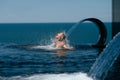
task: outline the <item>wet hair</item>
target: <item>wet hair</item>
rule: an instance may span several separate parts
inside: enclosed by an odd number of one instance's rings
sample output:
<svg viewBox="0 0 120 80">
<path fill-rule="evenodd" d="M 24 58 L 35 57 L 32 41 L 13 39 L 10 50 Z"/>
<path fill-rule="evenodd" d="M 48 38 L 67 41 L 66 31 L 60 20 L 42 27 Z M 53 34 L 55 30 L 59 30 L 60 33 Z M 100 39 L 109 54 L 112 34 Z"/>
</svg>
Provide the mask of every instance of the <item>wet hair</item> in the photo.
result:
<svg viewBox="0 0 120 80">
<path fill-rule="evenodd" d="M 62 41 L 66 39 L 66 36 L 63 32 L 60 40 L 61 41 Z"/>
</svg>

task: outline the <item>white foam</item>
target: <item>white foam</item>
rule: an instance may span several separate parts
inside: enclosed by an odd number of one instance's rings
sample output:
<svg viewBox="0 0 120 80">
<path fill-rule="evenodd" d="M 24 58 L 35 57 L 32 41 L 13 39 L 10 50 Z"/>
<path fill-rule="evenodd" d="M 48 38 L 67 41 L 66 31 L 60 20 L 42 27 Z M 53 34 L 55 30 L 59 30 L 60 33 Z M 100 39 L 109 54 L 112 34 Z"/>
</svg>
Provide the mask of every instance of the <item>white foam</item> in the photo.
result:
<svg viewBox="0 0 120 80">
<path fill-rule="evenodd" d="M 43 46 L 40 45 L 32 46 L 31 49 L 37 49 L 50 50 L 57 50 L 58 48 L 53 47 L 52 44 L 51 45 L 47 45 Z"/>
<path fill-rule="evenodd" d="M 36 49 L 49 50 L 60 50 L 64 48 L 56 48 L 54 47 L 54 43 L 50 44 L 52 45 L 43 45 L 45 46 L 41 45 L 31 46 L 30 49 Z M 74 48 L 73 47 L 67 44 L 67 45 L 69 48 L 70 49 Z"/>
<path fill-rule="evenodd" d="M 76 73 L 68 74 L 67 73 L 61 74 L 38 74 L 25 77 L 20 76 L 16 76 L 7 78 L 0 78 L 3 80 L 94 80 L 92 78 L 88 77 L 86 73 L 84 73 L 78 72 L 80 73 Z"/>
</svg>

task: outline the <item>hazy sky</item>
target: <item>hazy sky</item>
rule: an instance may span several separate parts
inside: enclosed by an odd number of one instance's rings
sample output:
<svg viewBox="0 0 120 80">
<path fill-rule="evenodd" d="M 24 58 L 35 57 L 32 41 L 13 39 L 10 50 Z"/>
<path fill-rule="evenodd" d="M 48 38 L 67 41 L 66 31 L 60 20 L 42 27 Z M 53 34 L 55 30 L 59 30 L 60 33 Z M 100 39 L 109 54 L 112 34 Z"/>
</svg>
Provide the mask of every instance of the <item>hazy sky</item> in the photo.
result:
<svg viewBox="0 0 120 80">
<path fill-rule="evenodd" d="M 33 22 L 37 23 L 46 22 L 78 22 L 80 20 L 90 17 L 98 18 L 99 19 L 106 22 L 111 22 L 112 20 L 112 0 L 0 0 L 0 23 L 28 23 Z"/>
</svg>

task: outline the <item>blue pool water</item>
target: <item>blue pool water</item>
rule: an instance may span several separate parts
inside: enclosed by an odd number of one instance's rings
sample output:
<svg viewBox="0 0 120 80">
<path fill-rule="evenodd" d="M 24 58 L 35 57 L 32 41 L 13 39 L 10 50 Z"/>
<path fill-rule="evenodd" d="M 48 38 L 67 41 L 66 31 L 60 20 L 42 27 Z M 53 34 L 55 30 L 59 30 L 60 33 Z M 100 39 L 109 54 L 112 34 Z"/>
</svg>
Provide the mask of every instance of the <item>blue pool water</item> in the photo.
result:
<svg viewBox="0 0 120 80">
<path fill-rule="evenodd" d="M 24 23 L 22 24 L 18 23 L 12 24 L 0 24 L 0 80 L 76 80 L 80 79 L 85 80 L 92 80 L 91 78 L 87 77 L 87 74 L 98 56 L 99 50 L 99 48 L 94 48 L 88 45 L 97 43 L 99 33 L 97 28 L 95 24 L 90 23 L 86 23 L 82 24 L 75 29 L 72 33 L 68 39 L 71 46 L 81 45 L 80 47 L 74 50 L 49 50 L 47 46 L 51 44 L 52 44 L 52 40 L 57 33 L 63 31 L 67 31 L 76 23 Z M 112 31 L 110 23 L 105 23 L 108 33 L 106 44 L 111 40 L 112 33 L 110 32 Z M 31 49 L 31 46 L 45 46 L 46 48 L 45 50 L 37 49 Z"/>
</svg>

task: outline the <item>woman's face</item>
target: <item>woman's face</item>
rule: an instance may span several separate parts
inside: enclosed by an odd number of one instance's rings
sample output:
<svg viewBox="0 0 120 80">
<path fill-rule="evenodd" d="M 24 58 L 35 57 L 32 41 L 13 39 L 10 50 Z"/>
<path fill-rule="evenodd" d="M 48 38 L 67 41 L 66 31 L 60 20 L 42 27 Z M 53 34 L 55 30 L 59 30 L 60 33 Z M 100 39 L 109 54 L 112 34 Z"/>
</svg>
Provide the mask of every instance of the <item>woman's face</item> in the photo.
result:
<svg viewBox="0 0 120 80">
<path fill-rule="evenodd" d="M 56 39 L 59 40 L 60 40 L 63 34 L 64 33 L 59 33 L 56 35 Z"/>
</svg>

